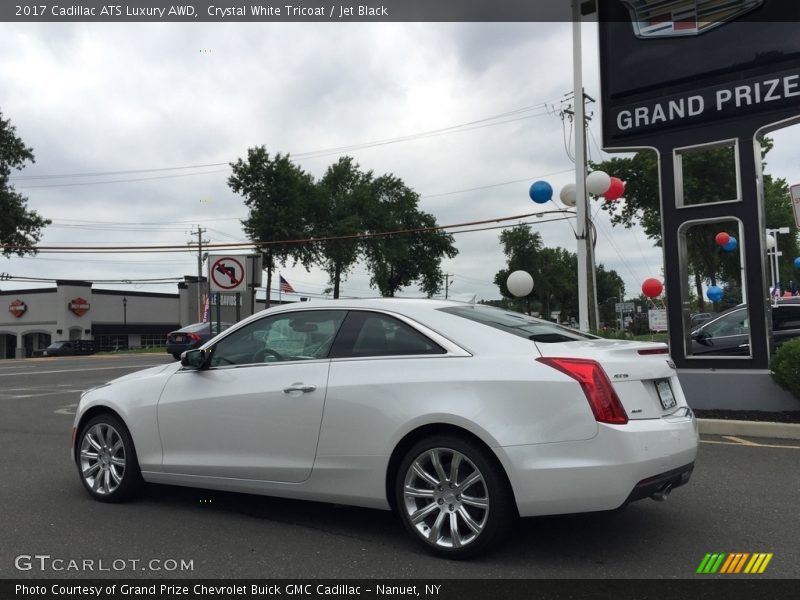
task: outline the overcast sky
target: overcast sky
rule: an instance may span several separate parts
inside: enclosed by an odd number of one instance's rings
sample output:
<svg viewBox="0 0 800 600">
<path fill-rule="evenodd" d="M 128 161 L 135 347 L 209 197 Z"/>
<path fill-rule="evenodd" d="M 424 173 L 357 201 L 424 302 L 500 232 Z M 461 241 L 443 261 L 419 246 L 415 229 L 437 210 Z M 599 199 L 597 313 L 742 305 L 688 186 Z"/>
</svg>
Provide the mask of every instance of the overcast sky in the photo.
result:
<svg viewBox="0 0 800 600">
<path fill-rule="evenodd" d="M 270 152 L 291 153 L 300 166 L 317 177 L 342 154 L 352 155 L 364 170 L 398 175 L 422 196 L 421 207 L 445 224 L 525 214 L 541 208 L 528 198 L 529 184 L 543 178 L 557 191 L 575 175 L 564 141 L 571 128 L 559 117 L 560 99 L 572 89 L 571 25 L 567 23 L 480 24 L 365 23 L 135 23 L 0 23 L 0 110 L 35 154 L 37 161 L 12 179 L 17 189 L 28 197 L 28 206 L 51 220 L 41 244 L 187 244 L 197 224 L 208 230 L 204 237 L 212 242 L 246 241 L 239 222 L 247 213 L 242 198 L 229 191 L 227 164 L 247 155 L 248 146 L 265 145 Z M 36 257 L 0 259 L 0 271 L 15 276 L 95 280 L 171 277 L 197 273 L 196 255 L 186 252 L 166 254 L 41 254 Z M 598 213 L 597 261 L 622 275 L 629 297 L 637 295 L 645 278 L 662 276 L 662 253 L 636 229 L 612 228 L 603 211 Z M 455 275 L 451 292 L 487 299 L 500 297 L 492 278 L 506 263 L 495 230 L 455 235 L 459 256 L 443 262 L 443 270 Z M 774 134 L 776 146 L 768 161 L 768 173 L 799 183 L 796 145 L 797 127 Z M 546 245 L 577 249 L 569 221 L 530 219 Z M 583 37 L 586 92 L 599 98 L 595 24 L 585 24 Z M 300 293 L 320 293 L 329 285 L 323 272 L 288 266 L 279 271 Z M 367 270 L 359 264 L 342 285 L 342 295 L 372 296 Z M 597 105 L 588 144 L 592 159 L 603 159 Z M 339 152 L 308 153 L 407 136 L 410 140 Z M 176 292 L 176 285 L 136 286 L 97 284 L 95 288 L 136 289 Z M 415 135 L 476 121 L 480 123 L 441 135 Z M 0 284 L 3 289 L 29 288 L 37 285 L 11 281 Z M 58 178 L 54 175 L 98 175 Z"/>
</svg>

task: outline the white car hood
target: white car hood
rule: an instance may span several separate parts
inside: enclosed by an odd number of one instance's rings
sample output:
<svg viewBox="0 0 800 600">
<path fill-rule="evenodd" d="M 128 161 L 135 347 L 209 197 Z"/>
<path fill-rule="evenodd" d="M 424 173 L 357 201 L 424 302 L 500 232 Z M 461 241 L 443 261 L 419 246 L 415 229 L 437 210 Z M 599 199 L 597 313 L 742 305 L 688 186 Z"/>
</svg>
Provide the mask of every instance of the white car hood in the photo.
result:
<svg viewBox="0 0 800 600">
<path fill-rule="evenodd" d="M 178 371 L 181 367 L 180 362 L 174 362 L 149 368 L 134 372 L 112 380 L 107 383 L 112 384 L 120 382 L 147 378 L 164 373 L 170 374 Z"/>
</svg>

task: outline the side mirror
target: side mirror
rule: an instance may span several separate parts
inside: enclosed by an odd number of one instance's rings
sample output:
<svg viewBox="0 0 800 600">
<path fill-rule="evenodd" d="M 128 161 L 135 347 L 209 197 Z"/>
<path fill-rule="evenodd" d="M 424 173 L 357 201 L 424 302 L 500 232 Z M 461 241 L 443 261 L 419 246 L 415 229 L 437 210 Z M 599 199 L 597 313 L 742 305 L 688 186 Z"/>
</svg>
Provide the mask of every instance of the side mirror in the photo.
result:
<svg viewBox="0 0 800 600">
<path fill-rule="evenodd" d="M 199 349 L 192 349 L 183 352 L 181 355 L 181 365 L 185 368 L 191 370 L 200 370 L 206 365 L 207 357 L 205 350 Z"/>
<path fill-rule="evenodd" d="M 698 329 L 693 333 L 691 337 L 697 342 L 703 345 L 708 346 L 712 346 L 711 337 L 712 337 L 709 333 L 702 329 Z"/>
</svg>

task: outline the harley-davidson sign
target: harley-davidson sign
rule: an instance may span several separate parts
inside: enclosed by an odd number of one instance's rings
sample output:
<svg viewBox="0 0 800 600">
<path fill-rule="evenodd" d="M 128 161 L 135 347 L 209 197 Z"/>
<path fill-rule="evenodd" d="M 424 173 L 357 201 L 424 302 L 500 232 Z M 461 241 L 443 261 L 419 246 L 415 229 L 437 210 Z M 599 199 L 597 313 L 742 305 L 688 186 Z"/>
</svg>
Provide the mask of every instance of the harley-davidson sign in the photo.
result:
<svg viewBox="0 0 800 600">
<path fill-rule="evenodd" d="M 17 299 L 9 304 L 9 310 L 15 317 L 20 318 L 25 314 L 27 310 L 27 305 L 21 300 Z"/>
<path fill-rule="evenodd" d="M 80 298 L 76 298 L 69 302 L 68 306 L 69 310 L 79 317 L 85 314 L 90 309 L 90 305 L 87 300 Z"/>
</svg>

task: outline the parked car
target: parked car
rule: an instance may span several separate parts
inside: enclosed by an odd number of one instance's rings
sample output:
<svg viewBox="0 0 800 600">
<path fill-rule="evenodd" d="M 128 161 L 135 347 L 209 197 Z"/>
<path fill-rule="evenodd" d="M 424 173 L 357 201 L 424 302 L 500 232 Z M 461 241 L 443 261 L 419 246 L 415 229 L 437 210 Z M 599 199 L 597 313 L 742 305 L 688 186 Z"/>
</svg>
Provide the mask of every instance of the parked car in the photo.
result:
<svg viewBox="0 0 800 600">
<path fill-rule="evenodd" d="M 91 354 L 95 352 L 94 342 L 90 340 L 64 340 L 54 342 L 45 349 L 46 356 L 63 356 L 86 355 Z"/>
<path fill-rule="evenodd" d="M 218 332 L 216 322 L 209 323 L 203 322 L 189 325 L 168 334 L 166 348 L 167 353 L 172 355 L 176 360 L 180 360 L 182 352 L 190 349 L 197 348 L 221 331 L 224 331 L 232 325 L 223 321 Z"/>
<path fill-rule="evenodd" d="M 746 356 L 750 354 L 750 341 L 749 312 L 746 304 L 741 304 L 716 316 L 691 332 L 692 343 L 691 348 L 692 355 L 699 356 L 705 355 Z M 773 327 L 772 350 L 778 349 L 786 340 L 800 336 L 800 297 L 776 299 L 771 305 Z"/>
<path fill-rule="evenodd" d="M 97 500 L 114 503 L 132 495 L 143 481 L 251 493 L 395 510 L 412 536 L 436 555 L 465 559 L 500 542 L 518 517 L 609 510 L 648 497 L 660 500 L 689 480 L 697 450 L 697 427 L 664 344 L 603 339 L 522 314 L 485 306 L 438 300 L 381 299 L 323 301 L 282 306 L 255 314 L 173 363 L 131 374 L 82 394 L 74 422 L 72 455 L 84 488 Z"/>
</svg>

